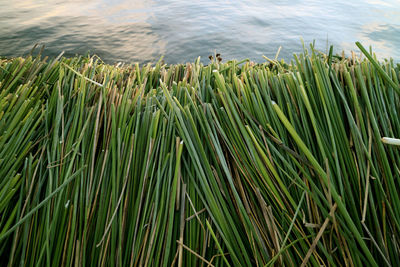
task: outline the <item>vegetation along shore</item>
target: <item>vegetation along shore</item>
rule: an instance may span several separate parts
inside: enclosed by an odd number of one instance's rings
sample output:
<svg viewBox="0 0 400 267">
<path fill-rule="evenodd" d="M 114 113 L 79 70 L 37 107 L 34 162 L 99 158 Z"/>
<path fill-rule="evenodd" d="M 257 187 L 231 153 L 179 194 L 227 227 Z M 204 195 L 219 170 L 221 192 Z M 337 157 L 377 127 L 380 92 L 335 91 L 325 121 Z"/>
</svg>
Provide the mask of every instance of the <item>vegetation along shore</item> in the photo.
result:
<svg viewBox="0 0 400 267">
<path fill-rule="evenodd" d="M 199 61 L 178 65 L 165 65 L 161 61 L 154 65 L 107 65 L 96 56 L 48 59 L 36 56 L 0 60 L 0 261 L 9 266 L 328 266 L 400 266 L 400 64 L 389 60 L 379 60 L 357 42 L 362 53 L 347 57 L 321 53 L 310 47 L 287 63 L 270 58 L 263 63 L 212 60 L 207 66 Z"/>
</svg>

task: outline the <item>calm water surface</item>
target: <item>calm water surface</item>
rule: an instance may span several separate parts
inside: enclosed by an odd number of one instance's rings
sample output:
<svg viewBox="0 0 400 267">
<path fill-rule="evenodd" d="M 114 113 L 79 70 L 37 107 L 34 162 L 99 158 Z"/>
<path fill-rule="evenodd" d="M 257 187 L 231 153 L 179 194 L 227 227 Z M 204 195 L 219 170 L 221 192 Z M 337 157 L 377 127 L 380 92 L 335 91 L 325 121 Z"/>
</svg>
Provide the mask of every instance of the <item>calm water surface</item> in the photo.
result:
<svg viewBox="0 0 400 267">
<path fill-rule="evenodd" d="M 282 47 L 280 58 L 289 59 L 293 53 L 302 51 L 301 37 L 307 44 L 315 40 L 317 47 L 325 52 L 327 44 L 334 45 L 336 51 L 347 50 L 356 50 L 354 41 L 360 41 L 365 45 L 371 45 L 379 57 L 391 57 L 400 62 L 400 1 L 396 0 L 311 1 L 301 0 L 274 1 L 250 0 L 205 0 L 201 1 L 175 0 L 68 0 L 26 1 L 0 0 L 0 56 L 19 56 L 28 53 L 35 43 L 46 44 L 45 55 L 55 56 L 65 49 L 67 55 L 83 54 L 89 51 L 98 55 L 108 62 L 155 62 L 162 54 L 167 63 L 179 63 L 192 61 L 200 55 L 205 63 L 208 56 L 216 51 L 222 54 L 223 59 L 238 59 L 249 58 L 259 62 L 263 61 L 262 55 L 273 57 L 280 45 Z"/>
</svg>

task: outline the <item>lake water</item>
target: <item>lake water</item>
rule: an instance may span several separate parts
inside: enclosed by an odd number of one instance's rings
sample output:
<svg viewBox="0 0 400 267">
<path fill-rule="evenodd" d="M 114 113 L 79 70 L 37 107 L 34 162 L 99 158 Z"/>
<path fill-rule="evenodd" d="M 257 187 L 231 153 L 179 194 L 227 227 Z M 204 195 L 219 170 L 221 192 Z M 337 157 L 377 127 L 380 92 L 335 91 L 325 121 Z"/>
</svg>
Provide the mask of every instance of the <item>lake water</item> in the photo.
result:
<svg viewBox="0 0 400 267">
<path fill-rule="evenodd" d="M 400 62 L 400 1 L 396 0 L 345 0 L 332 1 L 308 0 L 265 1 L 259 0 L 205 0 L 201 1 L 179 0 L 129 0 L 62 0 L 34 0 L 28 1 L 0 0 L 0 56 L 19 56 L 28 53 L 35 43 L 46 44 L 45 55 L 55 56 L 65 49 L 66 55 L 84 54 L 89 51 L 98 55 L 108 62 L 156 62 L 162 54 L 167 63 L 181 63 L 194 60 L 201 55 L 203 62 L 208 62 L 208 55 L 216 52 L 222 54 L 223 60 L 249 58 L 258 62 L 263 62 L 262 54 L 273 58 L 279 46 L 283 46 L 279 58 L 290 59 L 292 54 L 302 51 L 301 38 L 307 44 L 315 40 L 317 48 L 325 52 L 328 44 L 336 48 L 335 52 L 357 50 L 354 41 L 361 41 L 364 46 L 371 45 L 379 57 L 391 57 Z"/>
</svg>

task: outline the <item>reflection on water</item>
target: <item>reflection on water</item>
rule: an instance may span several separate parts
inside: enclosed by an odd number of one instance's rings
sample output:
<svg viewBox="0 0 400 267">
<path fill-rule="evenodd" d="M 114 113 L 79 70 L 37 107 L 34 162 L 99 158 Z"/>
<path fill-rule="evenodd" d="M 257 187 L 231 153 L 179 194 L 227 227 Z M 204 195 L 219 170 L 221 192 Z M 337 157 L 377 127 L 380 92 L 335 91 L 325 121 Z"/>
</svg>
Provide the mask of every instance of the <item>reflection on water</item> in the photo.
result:
<svg viewBox="0 0 400 267">
<path fill-rule="evenodd" d="M 396 59 L 396 61 L 400 61 L 400 55 L 399 51 L 400 45 L 400 26 L 391 25 L 385 24 L 373 23 L 369 23 L 362 26 L 360 33 L 356 35 L 357 39 L 363 43 L 367 43 L 373 47 L 377 51 L 379 51 L 379 56 L 387 58 L 392 57 Z M 342 47 L 352 49 L 352 44 L 350 43 L 341 43 Z"/>
<path fill-rule="evenodd" d="M 209 54 L 215 51 L 222 53 L 224 59 L 231 58 L 250 58 L 257 61 L 262 61 L 262 55 L 273 56 L 280 45 L 282 48 L 281 57 L 287 59 L 294 53 L 301 51 L 301 37 L 307 43 L 315 40 L 318 48 L 325 51 L 327 43 L 334 45 L 337 51 L 356 49 L 354 42 L 359 40 L 365 45 L 372 45 L 379 57 L 393 57 L 396 61 L 400 61 L 400 7 L 397 0 L 338 1 L 304 0 L 269 1 L 263 0 L 205 0 L 201 1 L 165 0 L 76 0 L 68 1 L 50 0 L 12 1 L 0 0 L 0 55 L 9 56 L 17 56 L 27 53 L 35 43 L 45 43 L 47 55 L 55 56 L 64 49 L 67 55 L 83 54 L 89 51 L 98 54 L 107 62 L 123 61 L 144 63 L 157 61 L 160 56 L 164 54 L 166 62 L 171 63 L 190 61 L 201 55 L 205 62 Z"/>
</svg>

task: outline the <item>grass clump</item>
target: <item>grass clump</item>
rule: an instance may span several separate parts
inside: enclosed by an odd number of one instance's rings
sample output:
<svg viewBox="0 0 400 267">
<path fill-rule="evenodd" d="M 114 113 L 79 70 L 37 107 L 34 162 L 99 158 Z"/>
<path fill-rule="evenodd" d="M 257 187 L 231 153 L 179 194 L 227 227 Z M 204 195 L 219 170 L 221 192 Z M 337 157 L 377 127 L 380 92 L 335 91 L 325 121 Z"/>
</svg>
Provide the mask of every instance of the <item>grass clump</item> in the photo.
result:
<svg viewBox="0 0 400 267">
<path fill-rule="evenodd" d="M 31 57 L 0 60 L 0 262 L 13 266 L 251 266 L 319 266 L 324 265 L 371 266 L 400 264 L 400 149 L 400 85 L 400 66 L 392 61 L 379 61 L 358 44 L 366 58 L 348 58 L 322 54 L 312 48 L 297 56 L 288 64 L 274 60 L 261 65 L 245 61 L 213 62 L 205 66 L 198 61 L 182 65 L 111 66 L 96 57 L 57 58 L 52 60 Z"/>
</svg>

